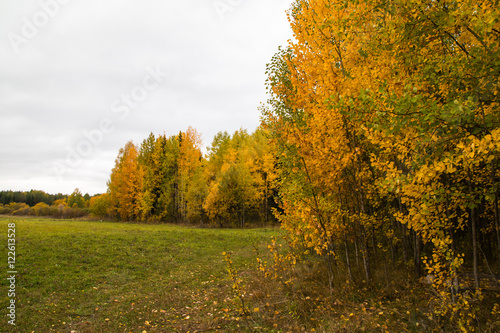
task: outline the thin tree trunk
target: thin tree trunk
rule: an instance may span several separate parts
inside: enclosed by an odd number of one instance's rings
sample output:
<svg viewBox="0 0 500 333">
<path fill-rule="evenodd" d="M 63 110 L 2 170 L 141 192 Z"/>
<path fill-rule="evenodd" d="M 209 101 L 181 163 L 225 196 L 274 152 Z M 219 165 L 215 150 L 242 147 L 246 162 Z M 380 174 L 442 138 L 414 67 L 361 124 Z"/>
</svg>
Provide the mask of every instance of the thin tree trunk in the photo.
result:
<svg viewBox="0 0 500 333">
<path fill-rule="evenodd" d="M 373 257 L 376 258 L 377 256 L 377 248 L 375 238 L 375 227 L 372 223 L 372 235 L 371 239 L 373 252 Z"/>
<path fill-rule="evenodd" d="M 327 265 L 328 269 L 327 271 L 329 282 L 330 295 L 334 294 L 333 293 L 333 288 L 334 286 L 333 281 L 333 277 L 334 273 L 333 270 L 333 266 L 331 256 L 329 253 L 325 258 L 326 262 L 327 260 Z"/>
<path fill-rule="evenodd" d="M 335 243 L 332 238 L 329 243 L 329 255 L 332 259 L 332 262 L 336 269 L 339 280 L 339 281 L 342 280 L 342 279 L 337 261 L 336 254 L 339 253 L 336 248 L 335 245 Z"/>
<path fill-rule="evenodd" d="M 266 225 L 269 222 L 268 217 L 268 188 L 267 181 L 266 179 L 265 188 L 265 220 Z"/>
<path fill-rule="evenodd" d="M 362 172 L 362 164 L 356 134 L 351 132 L 349 128 L 349 123 L 346 117 L 344 115 L 343 119 L 347 138 L 351 146 L 351 151 L 356 153 L 357 168 L 352 170 L 354 191 L 358 200 L 358 213 L 360 220 L 366 213 L 365 199 L 363 191 L 363 185 L 361 176 Z M 368 247 L 368 236 L 365 224 L 363 222 L 362 229 L 363 242 L 362 247 L 363 264 L 365 272 L 365 278 L 368 283 L 370 280 L 370 261 Z M 344 76 L 345 76 L 342 60 L 341 58 L 340 62 Z M 339 57 L 341 56 L 340 49 L 338 51 Z M 360 225 L 359 221 L 355 224 Z"/>
<path fill-rule="evenodd" d="M 407 227 L 406 227 L 401 223 L 397 223 L 399 224 L 402 238 L 401 237 L 403 249 L 403 256 L 405 264 L 408 262 L 408 247 L 406 233 Z M 398 193 L 398 203 L 399 211 L 402 215 L 403 213 L 403 208 L 401 198 L 401 197 Z"/>
<path fill-rule="evenodd" d="M 242 209 L 241 220 L 240 227 L 243 229 L 245 225 L 245 205 L 243 205 Z"/>
<path fill-rule="evenodd" d="M 385 259 L 384 261 L 385 276 L 386 280 L 386 288 L 390 287 L 389 286 L 389 278 L 388 271 L 387 262 Z"/>
<path fill-rule="evenodd" d="M 479 289 L 479 282 L 478 261 L 478 252 L 477 237 L 476 224 L 475 213 L 475 209 L 471 207 L 471 213 L 470 211 L 471 216 L 472 234 L 473 259 L 473 271 L 474 275 L 475 287 L 477 289 Z"/>
<path fill-rule="evenodd" d="M 368 249 L 368 242 L 367 237 L 366 228 L 367 227 L 363 226 L 363 252 L 362 250 L 363 258 L 363 262 L 365 273 L 366 282 L 370 282 L 370 263 Z"/>
<path fill-rule="evenodd" d="M 418 234 L 414 230 L 414 259 L 415 273 L 419 278 L 422 274 L 421 263 L 421 243 Z"/>
<path fill-rule="evenodd" d="M 390 240 L 391 259 L 391 260 L 393 268 L 394 267 L 395 261 L 395 251 L 394 246 L 393 237 L 391 237 Z M 391 222 L 393 231 L 397 231 L 396 230 L 395 224 L 393 219 L 391 217 Z"/>
<path fill-rule="evenodd" d="M 359 255 L 358 243 L 358 239 L 356 236 L 354 244 L 355 245 L 355 249 L 356 265 L 358 270 L 360 270 Z"/>
<path fill-rule="evenodd" d="M 349 249 L 348 245 L 347 238 L 348 237 L 344 236 L 344 240 L 346 253 L 346 263 L 348 270 L 349 279 L 352 281 L 353 281 L 353 279 L 351 267 L 349 253 Z"/>
<path fill-rule="evenodd" d="M 477 237 L 477 233 L 476 229 L 477 229 L 476 223 L 475 212 L 475 208 L 473 207 L 471 208 L 470 209 L 470 217 L 472 236 L 473 263 L 473 270 L 475 286 L 476 289 L 479 289 L 479 282 L 478 261 L 478 252 Z M 473 194 L 473 190 L 470 176 L 469 174 L 469 179 L 468 183 L 469 187 L 469 192 L 471 196 Z"/>
<path fill-rule="evenodd" d="M 350 253 L 349 249 L 347 235 L 345 230 L 344 233 L 344 240 L 346 255 L 345 253 L 346 258 L 346 262 L 348 270 L 348 275 L 350 280 L 353 281 L 352 268 L 351 269 L 350 257 Z M 347 225 L 346 218 L 344 214 L 342 214 L 342 222 L 345 229 L 346 231 L 347 229 Z M 340 190 L 340 185 L 339 187 L 339 193 L 340 203 L 341 207 L 344 207 L 344 202 L 342 199 L 342 194 Z"/>
<path fill-rule="evenodd" d="M 452 296 L 452 302 L 455 303 L 455 298 L 458 293 L 459 289 L 459 285 L 458 272 L 457 272 L 455 267 L 452 267 L 452 271 L 451 273 L 453 278 L 453 282 L 450 286 L 450 288 Z M 451 243 L 453 253 L 452 260 L 454 261 L 456 258 L 456 253 L 455 244 L 453 234 L 451 231 L 452 245 Z"/>
<path fill-rule="evenodd" d="M 370 266 L 368 243 L 369 242 L 365 223 L 362 227 L 363 244 L 362 253 L 363 258 L 363 263 L 365 274 L 366 282 L 369 282 L 371 277 Z M 356 192 L 358 193 L 359 197 L 359 205 L 360 203 L 359 212 L 359 218 L 363 217 L 365 214 L 365 209 L 364 196 L 362 192 L 362 187 L 361 180 L 358 176 L 358 178 L 355 182 L 357 186 Z M 361 171 L 361 164 L 358 157 L 358 170 Z"/>
<path fill-rule="evenodd" d="M 499 213 L 498 196 L 498 192 L 496 189 L 495 191 L 494 207 L 495 213 L 495 222 L 496 232 L 498 251 L 498 256 L 497 260 L 500 261 L 500 232 Z"/>
<path fill-rule="evenodd" d="M 406 227 L 401 224 L 400 226 L 402 239 L 401 237 L 401 239 L 403 248 L 403 257 L 405 264 L 405 266 L 408 261 L 408 244 L 406 234 Z"/>
<path fill-rule="evenodd" d="M 316 191 L 315 191 L 313 182 L 310 175 L 305 159 L 303 157 L 301 158 L 308 181 L 312 188 L 313 199 L 319 224 L 325 236 L 328 234 L 326 226 L 321 209 L 320 208 Z M 333 265 L 330 263 L 333 257 L 333 264 L 337 267 L 336 258 L 336 254 L 333 248 L 332 250 L 333 254 L 332 256 L 329 252 L 327 255 L 328 259 L 328 267 L 329 271 L 328 273 L 331 278 L 329 283 L 333 289 L 333 276 L 334 274 L 333 269 Z M 332 244 L 330 240 L 327 240 L 328 244 L 328 248 Z"/>
<path fill-rule="evenodd" d="M 453 277 L 453 284 L 449 287 L 451 287 L 452 295 L 452 300 L 454 304 L 455 302 L 455 298 L 459 291 L 459 279 L 458 272 L 456 268 L 457 267 L 452 267 L 452 269 L 451 273 Z M 454 261 L 455 263 L 457 250 L 456 249 L 456 242 L 454 232 L 455 231 L 451 230 L 449 231 L 451 240 L 452 257 L 453 263 Z M 447 198 L 446 203 L 446 215 L 448 219 L 450 219 L 450 215 L 449 202 Z"/>
</svg>

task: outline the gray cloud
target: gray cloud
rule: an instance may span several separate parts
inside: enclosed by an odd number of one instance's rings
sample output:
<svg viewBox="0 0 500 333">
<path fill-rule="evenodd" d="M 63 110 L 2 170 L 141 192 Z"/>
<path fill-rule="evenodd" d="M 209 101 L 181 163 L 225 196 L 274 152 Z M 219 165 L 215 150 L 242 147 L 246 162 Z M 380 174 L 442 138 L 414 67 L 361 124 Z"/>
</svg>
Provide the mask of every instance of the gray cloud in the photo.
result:
<svg viewBox="0 0 500 333">
<path fill-rule="evenodd" d="M 280 45 L 284 45 L 291 36 L 285 13 L 293 0 L 214 1 L 210 0 L 172 1 L 88 0 L 20 0 L 0 4 L 0 141 L 0 189 L 27 190 L 34 188 L 53 193 L 71 193 L 75 187 L 92 194 L 105 191 L 108 177 L 119 149 L 130 139 L 139 144 L 149 133 L 174 135 L 192 125 L 202 133 L 206 146 L 217 132 L 225 130 L 231 132 L 241 127 L 252 130 L 259 124 L 258 104 L 265 101 L 265 66 Z M 126 117 L 123 112 L 115 112 L 118 104 L 123 107 L 123 96 L 133 94 L 136 98 Z M 167 73 L 161 83 L 152 87 L 155 81 L 147 76 L 156 68 Z M 104 120 L 110 122 L 112 128 L 100 137 L 97 133 Z M 65 173 L 54 172 L 54 166 L 59 164 L 70 164 Z M 227 4 L 224 12 L 217 12 L 216 3 Z M 78 161 L 70 158 L 79 148 L 82 153 Z M 81 142 L 94 140 L 90 148 Z"/>
</svg>

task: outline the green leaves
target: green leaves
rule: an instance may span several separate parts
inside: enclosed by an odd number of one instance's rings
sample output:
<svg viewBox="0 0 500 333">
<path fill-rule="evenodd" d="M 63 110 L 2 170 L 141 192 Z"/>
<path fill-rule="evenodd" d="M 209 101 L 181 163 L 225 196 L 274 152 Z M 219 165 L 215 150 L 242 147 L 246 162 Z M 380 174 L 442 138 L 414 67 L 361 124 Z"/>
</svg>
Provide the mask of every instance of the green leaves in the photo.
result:
<svg viewBox="0 0 500 333">
<path fill-rule="evenodd" d="M 219 133 L 214 139 L 207 164 L 207 169 L 210 173 L 209 192 L 203 206 L 212 221 L 221 225 L 228 225 L 244 227 L 246 223 L 257 220 L 267 220 L 269 207 L 268 202 L 273 193 L 275 177 L 275 161 L 274 153 L 269 143 L 267 133 L 259 129 L 250 135 L 244 130 L 236 131 L 232 137 L 225 133 Z"/>
</svg>

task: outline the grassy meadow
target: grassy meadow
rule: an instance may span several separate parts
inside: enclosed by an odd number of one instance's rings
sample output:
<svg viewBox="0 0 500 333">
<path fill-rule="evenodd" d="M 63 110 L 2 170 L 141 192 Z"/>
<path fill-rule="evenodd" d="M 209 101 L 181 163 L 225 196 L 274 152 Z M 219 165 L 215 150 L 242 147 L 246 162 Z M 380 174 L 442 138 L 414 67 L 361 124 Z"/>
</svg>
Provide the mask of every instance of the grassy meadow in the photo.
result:
<svg viewBox="0 0 500 333">
<path fill-rule="evenodd" d="M 428 302 L 433 289 L 407 277 L 404 270 L 387 271 L 370 284 L 354 284 L 337 279 L 331 291 L 328 287 L 328 276 L 320 262 L 312 259 L 292 267 L 286 259 L 286 246 L 280 247 L 280 229 L 211 229 L 162 224 L 117 223 L 92 221 L 0 217 L 0 257 L 3 263 L 0 295 L 1 311 L 0 332 L 122 333 L 177 332 L 322 332 L 461 332 L 460 327 L 433 315 L 433 304 Z M 499 332 L 500 294 L 488 292 L 484 301 L 472 304 L 479 309 L 475 324 L 484 332 Z M 15 269 L 18 273 L 15 280 L 16 326 L 9 325 L 7 307 L 12 298 L 9 294 L 8 253 L 8 223 L 15 223 L 16 255 Z M 270 239 L 274 236 L 278 241 L 275 247 Z"/>
<path fill-rule="evenodd" d="M 252 262 L 252 253 L 255 244 L 266 244 L 272 235 L 277 235 L 280 231 L 276 229 L 207 229 L 178 226 L 40 219 L 14 219 L 0 216 L 0 238 L 3 275 L 7 276 L 7 225 L 15 221 L 16 227 L 16 261 L 15 268 L 18 272 L 16 280 L 16 328 L 9 324 L 5 312 L 10 300 L 8 296 L 8 282 L 4 277 L 1 284 L 2 321 L 0 325 L 0 332 L 175 332 L 226 332 L 239 331 L 239 322 L 231 317 L 237 314 L 222 252 L 233 252 L 235 269 L 244 267 Z"/>
</svg>

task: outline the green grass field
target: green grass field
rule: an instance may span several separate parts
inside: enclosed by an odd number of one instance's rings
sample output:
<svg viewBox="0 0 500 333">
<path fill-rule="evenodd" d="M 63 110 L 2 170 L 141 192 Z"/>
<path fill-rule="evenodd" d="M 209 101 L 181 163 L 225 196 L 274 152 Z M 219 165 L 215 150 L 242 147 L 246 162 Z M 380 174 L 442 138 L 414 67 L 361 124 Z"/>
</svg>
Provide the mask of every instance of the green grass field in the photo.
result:
<svg viewBox="0 0 500 333">
<path fill-rule="evenodd" d="M 86 332 L 230 332 L 239 331 L 238 321 L 231 320 L 231 315 L 238 311 L 233 308 L 234 301 L 222 252 L 234 252 L 235 268 L 241 269 L 256 259 L 252 255 L 254 243 L 264 246 L 272 236 L 280 233 L 279 229 L 206 229 L 178 226 L 40 219 L 14 219 L 0 216 L 0 233 L 2 278 L 0 300 L 2 310 L 0 332 Z M 8 224 L 14 222 L 15 226 L 16 253 L 15 268 L 17 272 L 15 284 L 15 297 L 9 297 L 8 264 Z M 12 298 L 16 301 L 16 327 L 8 323 L 7 307 Z"/>
<path fill-rule="evenodd" d="M 268 247 L 272 237 L 283 233 L 278 229 L 207 229 L 174 225 L 99 222 L 41 219 L 19 219 L 0 217 L 0 260 L 1 264 L 0 301 L 0 332 L 122 333 L 165 332 L 284 332 L 424 332 L 459 331 L 458 326 L 449 327 L 447 320 L 432 318 L 432 306 L 429 302 L 431 289 L 404 277 L 404 270 L 391 271 L 390 283 L 381 278 L 369 285 L 338 282 L 331 291 L 328 287 L 328 277 L 320 260 L 305 261 L 273 279 L 274 273 L 288 265 L 279 258 L 288 251 L 284 245 L 278 252 L 272 252 Z M 497 315 L 500 302 L 500 295 L 489 292 L 483 302 L 475 301 L 484 332 L 497 332 L 500 325 Z M 15 265 L 9 269 L 8 239 L 14 238 L 8 227 L 15 222 Z M 9 324 L 9 303 L 15 299 L 15 326 Z M 257 269 L 257 256 L 265 261 L 269 277 Z M 12 268 L 16 271 L 13 296 L 9 279 Z M 224 259 L 223 252 L 231 252 L 232 267 Z M 259 257 L 254 251 L 258 244 Z"/>
</svg>

